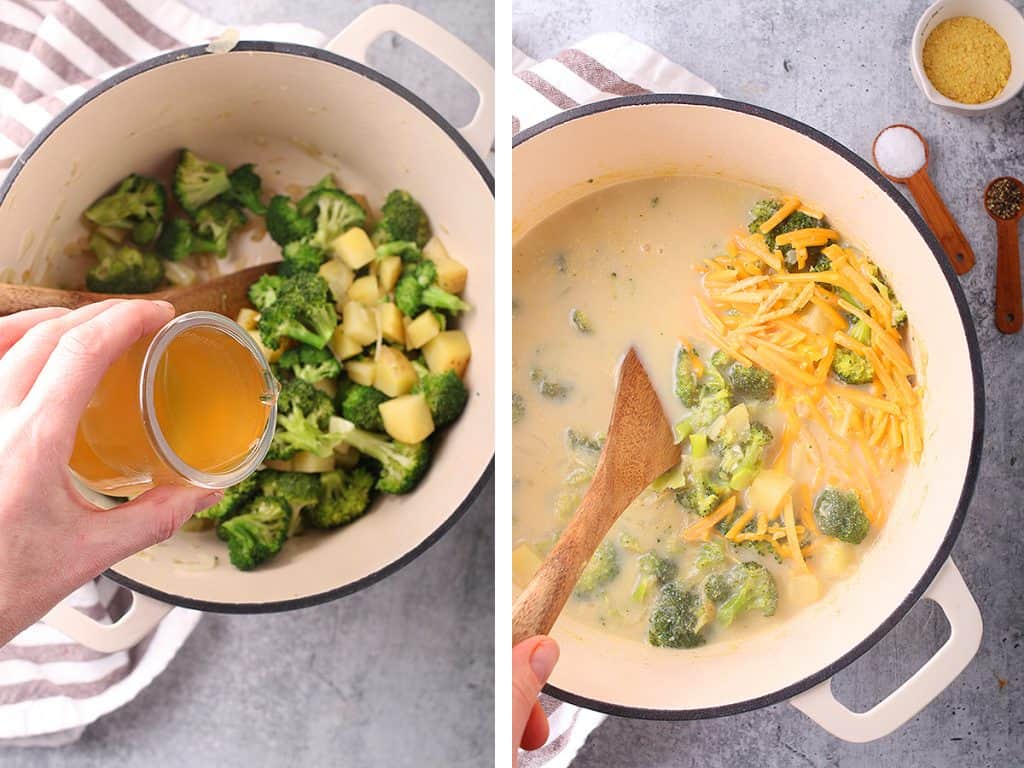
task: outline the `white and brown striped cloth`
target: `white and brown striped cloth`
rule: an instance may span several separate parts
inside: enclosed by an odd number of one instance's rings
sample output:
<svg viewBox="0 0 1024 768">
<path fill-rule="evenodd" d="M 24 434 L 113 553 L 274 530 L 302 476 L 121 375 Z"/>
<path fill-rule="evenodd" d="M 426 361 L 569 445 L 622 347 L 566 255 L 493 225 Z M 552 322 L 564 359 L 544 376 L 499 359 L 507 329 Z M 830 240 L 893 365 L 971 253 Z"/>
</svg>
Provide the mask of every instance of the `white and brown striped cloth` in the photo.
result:
<svg viewBox="0 0 1024 768">
<path fill-rule="evenodd" d="M 130 65 L 165 52 L 211 41 L 225 31 L 226 25 L 200 16 L 175 0 L 0 0 L 0 179 L 11 168 L 21 150 L 60 111 L 96 83 Z M 35 624 L 0 650 L 0 745 L 57 746 L 75 741 L 89 723 L 130 701 L 166 667 L 198 622 L 200 614 L 177 607 L 166 616 L 157 629 L 133 649 L 116 653 L 99 653 L 75 644 L 47 625 Z M 68 600 L 98 621 L 109 622 L 127 594 L 112 582 L 101 578 L 78 589 Z M 296 24 L 284 23 L 239 28 L 241 39 L 283 41 L 321 46 L 326 38 L 322 33 Z"/>
<path fill-rule="evenodd" d="M 513 108 L 512 129 L 514 134 L 569 108 L 610 98 L 656 92 L 719 95 L 718 91 L 708 83 L 649 47 L 622 34 L 609 33 L 595 35 L 562 51 L 550 59 L 535 61 L 514 47 L 511 103 Z M 550 734 L 548 742 L 537 751 L 519 753 L 520 768 L 565 768 L 569 766 L 591 732 L 603 722 L 605 715 L 568 704 L 542 694 L 541 703 L 549 718 Z"/>
</svg>

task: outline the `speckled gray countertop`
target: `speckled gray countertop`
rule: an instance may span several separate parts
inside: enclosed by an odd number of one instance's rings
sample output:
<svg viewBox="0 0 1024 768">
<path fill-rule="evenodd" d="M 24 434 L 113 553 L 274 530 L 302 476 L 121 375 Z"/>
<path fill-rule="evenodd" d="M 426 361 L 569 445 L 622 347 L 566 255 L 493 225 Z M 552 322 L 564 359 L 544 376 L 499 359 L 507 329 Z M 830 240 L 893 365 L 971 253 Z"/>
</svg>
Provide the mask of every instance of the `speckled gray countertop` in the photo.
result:
<svg viewBox="0 0 1024 768">
<path fill-rule="evenodd" d="M 1024 358 L 1024 334 L 1003 337 L 993 325 L 994 226 L 979 203 L 986 182 L 999 175 L 1024 176 L 1024 99 L 1000 115 L 962 118 L 930 106 L 913 83 L 907 57 L 914 24 L 929 2 L 915 0 L 875 2 L 764 0 L 754 3 L 699 0 L 630 3 L 575 0 L 513 0 L 512 41 L 533 58 L 544 58 L 593 33 L 621 31 L 659 50 L 714 84 L 725 96 L 768 107 L 817 127 L 867 158 L 874 135 L 886 125 L 902 121 L 916 126 L 931 144 L 933 179 L 973 246 L 978 264 L 963 280 L 982 346 L 987 405 L 984 455 L 974 500 L 953 555 L 983 612 L 985 633 L 980 652 L 965 672 L 935 702 L 895 734 L 868 745 L 846 744 L 832 737 L 786 703 L 729 719 L 679 723 L 649 722 L 611 718 L 591 736 L 573 768 L 787 767 L 898 768 L 1009 768 L 1024 765 L 1024 647 L 1024 404 L 1020 376 Z M 857 710 L 869 709 L 920 666 L 946 639 L 949 627 L 937 606 L 922 602 L 874 649 L 837 676 L 834 688 L 839 699 Z"/>
<path fill-rule="evenodd" d="M 473 768 L 493 762 L 494 599 L 493 594 L 493 483 L 487 483 L 474 505 L 437 544 L 401 571 L 363 591 L 333 603 L 290 613 L 256 616 L 207 615 L 166 670 L 132 702 L 89 727 L 78 744 L 60 749 L 0 749 L 0 764 L 6 768 L 209 768 L 265 768 L 345 765 L 354 767 L 441 766 Z M 391 36 L 373 46 L 370 63 L 406 85 L 458 124 L 466 121 L 476 105 L 470 89 L 412 45 Z M 194 9 L 226 23 L 249 24 L 296 20 L 333 36 L 370 3 L 363 0 L 186 0 Z M 478 1 L 425 0 L 411 4 L 457 34 L 488 60 L 493 61 L 493 7 Z"/>
</svg>

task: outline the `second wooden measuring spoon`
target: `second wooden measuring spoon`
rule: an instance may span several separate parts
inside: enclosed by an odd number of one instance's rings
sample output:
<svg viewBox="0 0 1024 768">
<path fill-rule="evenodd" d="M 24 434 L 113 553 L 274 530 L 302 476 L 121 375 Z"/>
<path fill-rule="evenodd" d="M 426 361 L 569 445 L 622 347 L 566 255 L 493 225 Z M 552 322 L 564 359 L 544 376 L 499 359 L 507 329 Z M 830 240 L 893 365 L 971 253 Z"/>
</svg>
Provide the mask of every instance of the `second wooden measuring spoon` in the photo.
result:
<svg viewBox="0 0 1024 768">
<path fill-rule="evenodd" d="M 549 554 L 513 606 L 513 645 L 537 634 L 548 634 L 573 590 L 584 568 L 611 527 L 634 498 L 655 479 L 680 461 L 680 452 L 659 398 L 635 350 L 630 348 L 622 363 L 608 432 L 592 481 L 579 507 Z"/>
<path fill-rule="evenodd" d="M 929 145 L 917 130 L 905 124 L 896 124 L 883 129 L 876 137 L 872 146 L 872 153 L 876 167 L 891 181 L 906 184 L 918 205 L 922 215 L 940 242 L 957 274 L 964 274 L 974 266 L 975 257 L 969 243 L 938 193 L 928 173 L 930 154 Z M 913 136 L 920 142 L 919 148 L 913 144 Z"/>
<path fill-rule="evenodd" d="M 985 190 L 984 201 L 986 210 L 997 226 L 997 251 L 995 305 L 995 323 L 999 331 L 1007 334 L 1018 332 L 1024 323 L 1022 304 L 1018 224 L 1024 212 L 1024 184 L 1014 177 L 1001 177 L 992 181 Z"/>
</svg>

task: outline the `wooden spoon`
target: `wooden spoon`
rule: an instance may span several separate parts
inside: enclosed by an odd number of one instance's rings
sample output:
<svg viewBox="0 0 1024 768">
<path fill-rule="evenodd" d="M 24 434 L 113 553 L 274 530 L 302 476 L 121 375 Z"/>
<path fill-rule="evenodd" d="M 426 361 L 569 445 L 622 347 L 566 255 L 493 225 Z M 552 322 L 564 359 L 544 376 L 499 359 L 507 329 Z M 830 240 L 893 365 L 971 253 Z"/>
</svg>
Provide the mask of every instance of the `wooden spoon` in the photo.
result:
<svg viewBox="0 0 1024 768">
<path fill-rule="evenodd" d="M 916 129 L 904 124 L 895 124 L 884 129 L 876 137 L 872 145 L 872 153 L 876 167 L 891 181 L 906 184 L 914 198 L 924 218 L 940 242 L 957 274 L 964 274 L 974 266 L 975 258 L 972 248 L 937 191 L 928 173 L 928 167 L 930 160 L 930 150 L 927 142 Z M 925 164 L 910 177 L 897 177 L 889 175 L 879 163 L 875 149 L 879 137 L 889 128 L 905 128 L 913 132 L 922 143 L 925 153 Z"/>
<path fill-rule="evenodd" d="M 556 544 L 513 606 L 513 644 L 538 634 L 548 634 L 574 588 L 582 571 L 611 527 L 634 498 L 656 478 L 679 462 L 680 452 L 658 396 L 635 350 L 630 348 L 622 363 L 608 433 L 591 484 L 580 505 Z"/>
<path fill-rule="evenodd" d="M 0 283 L 0 316 L 38 307 L 64 307 L 72 309 L 109 298 L 165 300 L 172 304 L 178 314 L 199 310 L 213 311 L 234 318 L 240 309 L 249 305 L 248 292 L 249 285 L 263 275 L 275 270 L 279 262 L 272 262 L 252 267 L 187 287 L 174 287 L 146 294 L 111 294 Z"/>
<path fill-rule="evenodd" d="M 1008 334 L 1020 331 L 1024 318 L 1022 303 L 1019 247 L 1019 222 L 1024 212 L 1024 205 L 1009 218 L 1003 218 L 996 214 L 990 206 L 989 193 L 995 183 L 1006 180 L 1015 185 L 1019 193 L 1024 197 L 1024 185 L 1018 179 L 1011 177 L 1002 177 L 992 181 L 985 190 L 984 198 L 986 210 L 997 226 L 997 253 L 995 303 L 995 324 L 1002 333 Z"/>
</svg>

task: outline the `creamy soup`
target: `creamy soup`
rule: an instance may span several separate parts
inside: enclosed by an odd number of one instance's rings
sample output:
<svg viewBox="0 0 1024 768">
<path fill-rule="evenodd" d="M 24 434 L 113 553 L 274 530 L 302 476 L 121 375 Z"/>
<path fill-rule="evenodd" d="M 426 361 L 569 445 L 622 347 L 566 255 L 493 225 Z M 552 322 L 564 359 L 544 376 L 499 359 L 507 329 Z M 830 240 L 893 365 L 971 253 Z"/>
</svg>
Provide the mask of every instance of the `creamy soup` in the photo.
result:
<svg viewBox="0 0 1024 768">
<path fill-rule="evenodd" d="M 847 577 L 881 528 L 908 458 L 919 449 L 919 398 L 897 325 L 898 302 L 866 256 L 846 246 L 821 213 L 761 188 L 720 178 L 660 177 L 619 184 L 582 198 L 542 221 L 515 244 L 513 266 L 513 577 L 518 589 L 525 585 L 578 505 L 594 469 L 613 400 L 617 365 L 630 344 L 639 350 L 680 439 L 681 464 L 638 498 L 613 528 L 582 578 L 565 611 L 576 618 L 640 641 L 683 648 L 762 627 L 819 598 L 835 580 Z M 747 231 L 752 213 L 759 214 L 769 231 Z"/>
</svg>

